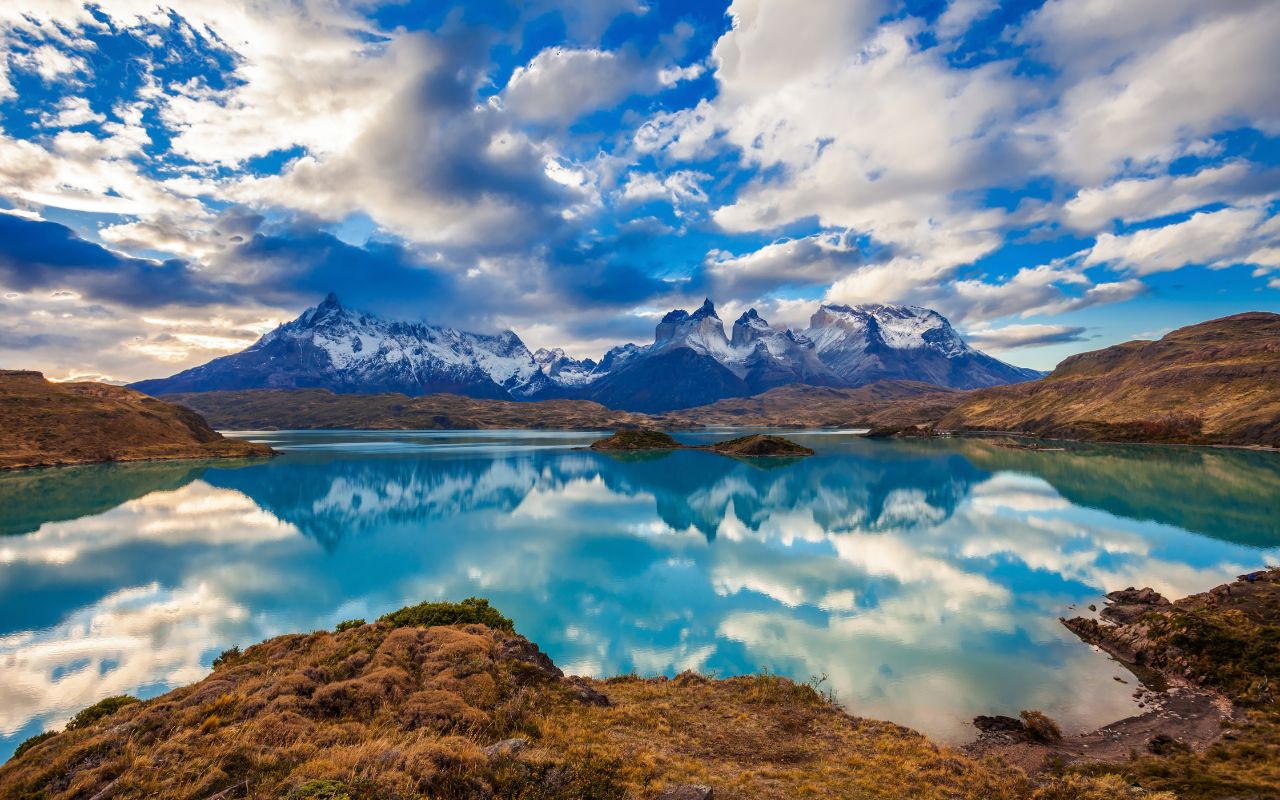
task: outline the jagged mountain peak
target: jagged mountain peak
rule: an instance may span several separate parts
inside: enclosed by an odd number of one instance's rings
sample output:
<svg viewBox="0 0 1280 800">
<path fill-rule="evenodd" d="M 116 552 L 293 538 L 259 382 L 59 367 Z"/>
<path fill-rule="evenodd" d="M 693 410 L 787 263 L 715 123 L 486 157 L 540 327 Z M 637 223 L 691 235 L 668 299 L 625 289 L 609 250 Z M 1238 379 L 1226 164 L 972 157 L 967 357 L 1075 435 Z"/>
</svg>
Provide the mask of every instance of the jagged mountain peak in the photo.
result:
<svg viewBox="0 0 1280 800">
<path fill-rule="evenodd" d="M 678 323 L 690 320 L 699 320 L 710 318 L 719 319 L 713 301 L 709 298 L 705 298 L 703 303 L 693 314 L 683 309 L 674 309 L 662 317 L 661 323 Z"/>
<path fill-rule="evenodd" d="M 679 308 L 665 315 L 656 327 L 652 345 L 628 344 L 610 349 L 599 361 L 569 357 L 562 348 L 540 348 L 532 354 L 514 331 L 480 335 L 424 322 L 397 322 L 345 307 L 335 293 L 329 293 L 322 302 L 266 335 L 248 349 L 167 378 L 134 384 L 140 390 L 157 393 L 267 388 L 322 388 L 351 393 L 400 392 L 411 395 L 444 392 L 503 399 L 574 397 L 598 400 L 615 408 L 663 410 L 752 393 L 791 383 L 832 386 L 856 386 L 887 378 L 912 379 L 965 389 L 1037 378 L 1039 373 L 1013 367 L 970 348 L 942 315 L 927 308 L 871 303 L 855 305 L 822 304 L 803 333 L 771 326 L 753 307 L 737 317 L 729 339 L 710 297 L 692 314 Z"/>
</svg>

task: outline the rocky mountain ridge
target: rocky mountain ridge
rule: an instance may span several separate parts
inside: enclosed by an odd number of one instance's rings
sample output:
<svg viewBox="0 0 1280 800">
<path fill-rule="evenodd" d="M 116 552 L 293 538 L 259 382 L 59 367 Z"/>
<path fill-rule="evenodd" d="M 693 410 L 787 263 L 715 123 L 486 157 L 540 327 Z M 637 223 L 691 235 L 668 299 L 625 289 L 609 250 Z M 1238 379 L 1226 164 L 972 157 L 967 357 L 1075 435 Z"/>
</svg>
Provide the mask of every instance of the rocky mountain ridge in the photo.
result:
<svg viewBox="0 0 1280 800">
<path fill-rule="evenodd" d="M 131 387 L 152 394 L 261 389 L 325 388 L 335 392 L 366 394 L 393 392 L 417 396 L 443 392 L 488 399 L 533 400 L 564 398 L 592 400 L 619 410 L 661 412 L 745 396 L 796 383 L 818 386 L 857 387 L 883 379 L 918 380 L 954 388 L 975 388 L 1033 379 L 1041 373 L 1008 365 L 971 348 L 939 313 L 919 307 L 871 304 L 855 306 L 822 305 L 804 331 L 774 328 L 753 309 L 741 314 L 727 334 L 710 298 L 696 311 L 673 310 L 660 319 L 651 345 L 627 344 L 610 349 L 600 360 L 572 358 L 559 348 L 530 351 L 513 331 L 487 336 L 421 322 L 396 322 L 344 307 L 332 293 L 322 303 L 266 335 L 245 350 L 166 378 L 137 382 Z"/>
</svg>

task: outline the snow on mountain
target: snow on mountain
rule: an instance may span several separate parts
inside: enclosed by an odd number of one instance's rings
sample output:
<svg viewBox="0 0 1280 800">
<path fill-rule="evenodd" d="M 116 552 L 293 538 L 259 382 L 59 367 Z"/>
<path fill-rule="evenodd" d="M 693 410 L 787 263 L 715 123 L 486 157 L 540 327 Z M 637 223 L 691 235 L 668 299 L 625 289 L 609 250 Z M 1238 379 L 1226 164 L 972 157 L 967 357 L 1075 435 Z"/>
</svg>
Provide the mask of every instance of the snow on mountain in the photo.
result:
<svg viewBox="0 0 1280 800">
<path fill-rule="evenodd" d="M 917 380 L 955 388 L 977 388 L 1041 378 L 1039 371 L 1020 368 L 1001 362 L 969 346 L 942 315 L 933 310 L 915 306 L 868 304 L 852 306 L 826 304 L 813 314 L 803 337 L 813 343 L 819 359 L 847 385 L 861 385 L 883 379 L 902 379 Z"/>
<path fill-rule="evenodd" d="M 674 310 L 665 315 L 655 330 L 655 341 L 651 348 L 652 352 L 681 347 L 687 347 L 700 354 L 711 356 L 719 361 L 732 360 L 736 354 L 725 333 L 712 301 L 708 297 L 700 308 L 691 314 L 683 310 Z"/>
<path fill-rule="evenodd" d="M 585 385 L 601 377 L 605 373 L 597 371 L 598 364 L 590 358 L 579 360 L 567 356 L 562 348 L 551 349 L 539 348 L 533 355 L 533 360 L 544 375 L 550 380 L 562 387 L 576 387 Z"/>
<path fill-rule="evenodd" d="M 652 345 L 626 344 L 609 350 L 599 361 L 571 358 L 560 348 L 530 351 L 515 333 L 477 334 L 421 322 L 391 321 L 347 308 L 331 293 L 322 303 L 266 335 L 248 349 L 167 378 L 140 382 L 133 387 L 152 394 L 240 389 L 320 387 L 347 393 L 399 392 L 410 395 L 450 392 L 477 397 L 529 400 L 557 397 L 581 397 L 628 410 L 661 411 L 755 393 L 791 383 L 852 387 L 884 379 L 910 379 L 959 388 L 972 388 L 1033 379 L 1041 373 L 1010 366 L 969 347 L 940 313 L 916 306 L 875 305 L 821 305 L 804 332 L 772 327 L 753 308 L 737 318 L 728 337 L 710 298 L 692 313 L 674 309 L 658 322 Z"/>
<path fill-rule="evenodd" d="M 444 391 L 479 397 L 503 398 L 533 396 L 545 390 L 549 382 L 519 337 L 510 331 L 495 335 L 476 334 L 420 322 L 391 321 L 344 307 L 332 293 L 320 304 L 267 334 L 244 351 L 164 379 L 141 382 L 134 387 L 152 393 L 229 389 L 322 387 L 340 393 L 393 392 L 416 395 Z"/>
</svg>

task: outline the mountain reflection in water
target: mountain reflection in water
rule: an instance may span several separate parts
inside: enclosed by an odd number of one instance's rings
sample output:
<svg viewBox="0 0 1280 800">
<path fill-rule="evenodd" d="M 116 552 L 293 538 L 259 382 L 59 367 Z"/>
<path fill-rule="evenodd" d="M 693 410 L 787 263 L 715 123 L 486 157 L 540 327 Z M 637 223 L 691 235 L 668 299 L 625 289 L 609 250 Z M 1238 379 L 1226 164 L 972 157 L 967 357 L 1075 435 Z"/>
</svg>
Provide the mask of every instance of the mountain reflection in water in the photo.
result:
<svg viewBox="0 0 1280 800">
<path fill-rule="evenodd" d="M 593 435 L 527 432 L 414 433 L 312 432 L 263 435 L 287 453 L 271 461 L 116 465 L 0 474 L 0 754 L 109 693 L 154 694 L 202 676 L 218 651 L 285 632 L 310 630 L 431 598 L 487 595 L 569 672 L 667 674 L 690 668 L 725 675 L 770 669 L 802 679 L 826 673 L 840 700 L 855 714 L 887 718 L 951 740 L 965 739 L 972 715 L 1041 708 L 1076 730 L 1130 713 L 1132 689 L 1109 679 L 1120 668 L 1070 637 L 1056 617 L 1125 585 L 1149 585 L 1175 597 L 1212 586 L 1280 554 L 1280 458 L 1266 453 L 1171 448 L 1074 446 L 1057 454 L 1012 450 L 973 440 L 877 442 L 844 435 L 787 434 L 819 451 L 807 460 L 750 462 L 698 451 L 618 456 L 581 449 Z"/>
</svg>

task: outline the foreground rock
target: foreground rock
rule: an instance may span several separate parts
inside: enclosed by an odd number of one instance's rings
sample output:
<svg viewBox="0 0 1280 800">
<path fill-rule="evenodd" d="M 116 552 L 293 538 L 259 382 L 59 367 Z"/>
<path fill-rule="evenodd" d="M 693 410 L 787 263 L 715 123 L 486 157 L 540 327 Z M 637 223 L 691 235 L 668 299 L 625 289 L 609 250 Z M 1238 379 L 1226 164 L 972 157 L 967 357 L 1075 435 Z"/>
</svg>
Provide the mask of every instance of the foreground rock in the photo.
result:
<svg viewBox="0 0 1280 800">
<path fill-rule="evenodd" d="M 768 675 L 714 680 L 687 672 L 673 679 L 624 677 L 602 681 L 566 677 L 537 646 L 513 632 L 511 622 L 481 599 L 457 603 L 427 603 L 393 613 L 374 623 L 346 622 L 337 631 L 283 636 L 220 656 L 211 675 L 195 684 L 140 703 L 115 697 L 83 711 L 66 730 L 36 738 L 0 770 L 0 798 L 193 798 L 293 798 L 371 800 L 422 798 L 537 798 L 541 800 L 707 800 L 761 800 L 829 797 L 1000 800 L 1135 797 L 1123 783 L 1080 778 L 1031 780 L 1012 766 L 967 757 L 897 725 L 851 717 L 809 686 Z"/>
<path fill-rule="evenodd" d="M 93 462 L 225 457 L 269 456 L 273 451 L 263 445 L 221 436 L 192 410 L 124 388 L 100 383 L 52 383 L 37 372 L 0 370 L 0 469 L 49 465 L 80 464 Z"/>
</svg>

